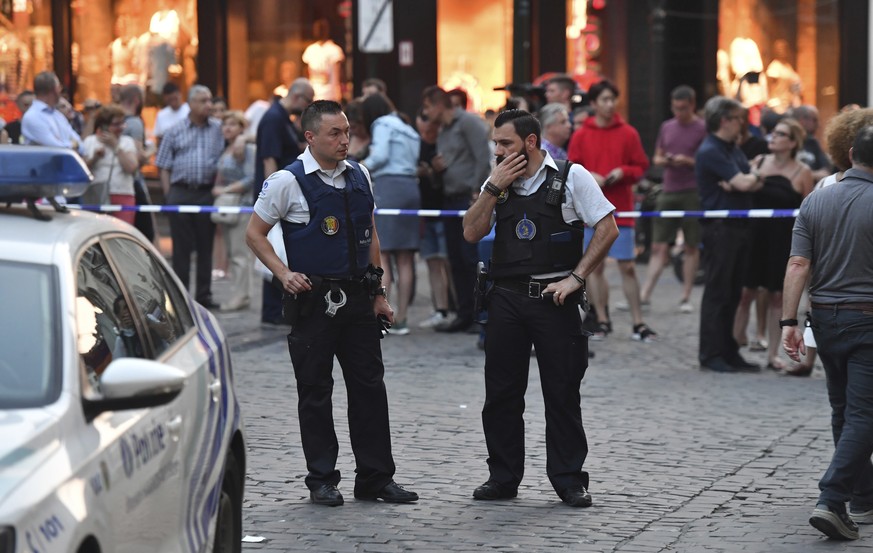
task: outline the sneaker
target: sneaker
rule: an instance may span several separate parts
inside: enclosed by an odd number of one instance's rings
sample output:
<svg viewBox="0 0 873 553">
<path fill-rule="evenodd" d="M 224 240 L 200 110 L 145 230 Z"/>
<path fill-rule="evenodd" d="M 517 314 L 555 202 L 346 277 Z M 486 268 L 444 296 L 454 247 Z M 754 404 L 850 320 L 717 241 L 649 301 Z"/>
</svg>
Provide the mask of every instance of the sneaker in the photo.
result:
<svg viewBox="0 0 873 553">
<path fill-rule="evenodd" d="M 815 508 L 809 520 L 810 525 L 829 537 L 836 540 L 855 540 L 859 539 L 858 526 L 845 512 L 839 513 L 825 504 L 819 503 Z"/>
<path fill-rule="evenodd" d="M 630 307 L 629 302 L 624 301 L 620 302 L 616 302 L 615 306 L 617 310 L 626 312 L 630 311 Z M 641 310 L 648 311 L 651 306 L 650 301 L 644 301 L 640 300 Z"/>
<path fill-rule="evenodd" d="M 607 335 L 612 332 L 612 327 L 611 320 L 607 322 L 597 322 L 595 329 L 590 339 L 596 341 L 600 341 L 605 339 Z"/>
<path fill-rule="evenodd" d="M 857 524 L 873 524 L 873 508 L 867 510 L 861 509 L 863 508 L 850 507 L 849 511 L 849 515 L 853 521 Z"/>
<path fill-rule="evenodd" d="M 432 315 L 418 324 L 418 328 L 432 328 L 447 321 L 449 317 L 439 312 L 434 312 Z"/>
<path fill-rule="evenodd" d="M 688 301 L 682 301 L 679 306 L 679 309 L 678 307 L 680 313 L 692 313 L 694 310 L 693 305 Z"/>
<path fill-rule="evenodd" d="M 390 331 L 390 335 L 400 336 L 404 336 L 410 334 L 410 331 L 407 323 L 404 319 L 404 321 L 399 321 L 392 327 Z"/>
<path fill-rule="evenodd" d="M 657 334 L 644 323 L 642 323 L 633 326 L 633 333 L 631 337 L 633 340 L 645 343 L 649 343 L 657 341 Z"/>
</svg>

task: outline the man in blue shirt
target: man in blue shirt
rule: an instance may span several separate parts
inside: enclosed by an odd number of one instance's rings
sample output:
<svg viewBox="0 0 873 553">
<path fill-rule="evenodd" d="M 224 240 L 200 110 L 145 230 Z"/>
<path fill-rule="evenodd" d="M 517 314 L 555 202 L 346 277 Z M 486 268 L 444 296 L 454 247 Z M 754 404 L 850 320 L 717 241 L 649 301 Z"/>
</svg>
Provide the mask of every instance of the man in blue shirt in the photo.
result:
<svg viewBox="0 0 873 553">
<path fill-rule="evenodd" d="M 286 96 L 275 100 L 259 122 L 257 131 L 255 171 L 253 193 L 256 200 L 267 177 L 294 162 L 301 153 L 300 143 L 302 139 L 290 118 L 292 114 L 299 116 L 314 99 L 314 89 L 306 78 L 299 78 L 292 83 Z M 262 322 L 274 325 L 283 324 L 281 309 L 281 292 L 277 290 L 268 282 L 264 281 L 262 285 Z"/>
<path fill-rule="evenodd" d="M 739 347 L 732 333 L 735 314 L 739 303 L 750 235 L 745 219 L 702 219 L 704 250 L 705 286 L 701 307 L 699 358 L 702 368 L 720 372 L 757 371 L 760 367 L 743 359 L 739 353 Z M 737 101 L 716 95 L 705 104 L 705 120 L 708 134 L 695 155 L 695 169 L 702 210 L 751 210 L 751 193 L 761 188 L 763 181 L 760 175 L 752 171 L 744 154 L 735 144 L 740 135 L 745 111 Z"/>
<path fill-rule="evenodd" d="M 38 74 L 34 79 L 34 88 L 35 98 L 30 108 L 25 113 L 22 119 L 21 132 L 27 144 L 68 148 L 83 153 L 81 138 L 73 129 L 69 121 L 56 107 L 60 101 L 62 88 L 58 78 L 53 72 L 45 71 Z"/>
</svg>

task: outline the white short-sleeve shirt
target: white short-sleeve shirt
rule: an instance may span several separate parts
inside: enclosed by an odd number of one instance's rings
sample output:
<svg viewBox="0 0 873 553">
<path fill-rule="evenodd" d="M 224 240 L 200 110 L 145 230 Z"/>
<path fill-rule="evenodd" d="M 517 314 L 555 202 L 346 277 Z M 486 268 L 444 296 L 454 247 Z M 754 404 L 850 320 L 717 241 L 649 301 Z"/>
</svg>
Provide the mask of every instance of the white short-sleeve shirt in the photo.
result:
<svg viewBox="0 0 873 553">
<path fill-rule="evenodd" d="M 282 169 L 270 175 L 265 181 L 254 206 L 254 212 L 263 220 L 270 225 L 274 225 L 281 220 L 293 223 L 308 224 L 310 219 L 309 206 L 304 196 L 301 188 L 294 175 L 289 171 Z M 322 169 L 307 147 L 298 158 L 303 162 L 304 173 L 308 175 L 315 173 L 322 182 L 337 189 L 344 189 L 346 184 L 344 172 L 351 169 L 351 165 L 345 161 L 340 161 L 335 170 L 326 170 Z M 372 183 L 369 173 L 365 167 L 360 165 L 361 169 L 365 176 L 372 192 Z"/>
</svg>

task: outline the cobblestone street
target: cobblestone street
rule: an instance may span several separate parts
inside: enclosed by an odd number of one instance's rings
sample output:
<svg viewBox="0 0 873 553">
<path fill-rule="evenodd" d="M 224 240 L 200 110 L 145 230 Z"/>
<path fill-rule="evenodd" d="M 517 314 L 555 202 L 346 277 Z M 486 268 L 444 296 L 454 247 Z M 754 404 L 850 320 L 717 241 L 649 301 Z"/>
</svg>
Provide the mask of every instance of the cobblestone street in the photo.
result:
<svg viewBox="0 0 873 553">
<path fill-rule="evenodd" d="M 604 341 L 589 344 L 595 353 L 582 385 L 583 414 L 591 450 L 585 467 L 591 474 L 592 509 L 571 509 L 560 502 L 546 478 L 543 404 L 534 356 L 526 400 L 526 475 L 516 500 L 478 503 L 471 498 L 472 490 L 488 478 L 480 415 L 484 398 L 483 355 L 476 347 L 475 334 L 447 335 L 415 327 L 431 311 L 424 269 L 419 267 L 419 292 L 410 313 L 411 335 L 383 340 L 397 482 L 421 494 L 417 505 L 396 505 L 353 500 L 354 465 L 347 432 L 345 389 L 337 366 L 334 407 L 346 504 L 336 509 L 310 505 L 296 413 L 296 391 L 284 336 L 278 330 L 259 326 L 259 305 L 245 312 L 219 315 L 234 346 L 234 367 L 250 441 L 243 534 L 265 538 L 265 542 L 244 544 L 245 551 L 568 551 L 677 552 L 853 551 L 870 547 L 870 529 L 862 526 L 862 539 L 852 543 L 830 543 L 806 523 L 817 497 L 817 484 L 832 451 L 825 383 L 819 366 L 811 378 L 787 378 L 765 370 L 759 374 L 717 374 L 701 371 L 696 361 L 698 314 L 678 314 L 679 282 L 665 272 L 646 320 L 661 336 L 657 344 L 632 342 L 630 314 L 615 310 L 612 317 L 616 332 Z M 747 358 L 766 365 L 766 357 L 743 350 Z M 612 287 L 611 304 L 624 300 L 618 287 Z M 613 263 L 606 270 L 611 282 L 620 282 Z M 702 289 L 698 286 L 693 299 L 697 307 Z"/>
</svg>

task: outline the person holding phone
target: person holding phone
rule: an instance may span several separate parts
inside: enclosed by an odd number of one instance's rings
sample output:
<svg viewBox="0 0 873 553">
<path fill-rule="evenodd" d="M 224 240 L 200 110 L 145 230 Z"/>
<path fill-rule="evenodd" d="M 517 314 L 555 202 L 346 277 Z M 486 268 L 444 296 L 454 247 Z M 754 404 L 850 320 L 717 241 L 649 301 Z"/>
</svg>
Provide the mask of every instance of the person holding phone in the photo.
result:
<svg viewBox="0 0 873 553">
<path fill-rule="evenodd" d="M 594 112 L 571 137 L 568 152 L 569 161 L 583 165 L 590 173 L 602 190 L 606 198 L 615 206 L 617 211 L 629 211 L 634 209 L 633 186 L 643 175 L 649 166 L 649 161 L 642 146 L 638 132 L 615 112 L 619 93 L 616 86 L 606 79 L 590 86 L 588 93 Z M 632 339 L 644 342 L 654 341 L 658 336 L 642 319 L 640 288 L 634 265 L 635 257 L 634 218 L 616 217 L 620 235 L 610 249 L 608 256 L 617 259 L 622 278 L 622 285 L 632 316 Z M 612 330 L 612 325 L 608 312 L 608 285 L 604 276 L 604 264 L 600 263 L 590 275 L 588 281 L 591 301 L 597 311 L 597 325 L 592 340 L 603 340 Z M 586 228 L 585 244 L 586 249 L 594 233 L 593 229 Z"/>
<path fill-rule="evenodd" d="M 125 123 L 125 114 L 121 107 L 114 105 L 101 107 L 95 119 L 95 132 L 83 140 L 84 158 L 95 177 L 92 184 L 81 198 L 81 203 L 87 205 L 104 204 L 135 206 L 134 178 L 139 166 L 137 145 L 131 137 L 122 135 Z M 135 211 L 119 211 L 112 214 L 130 224 L 134 223 Z"/>
</svg>

